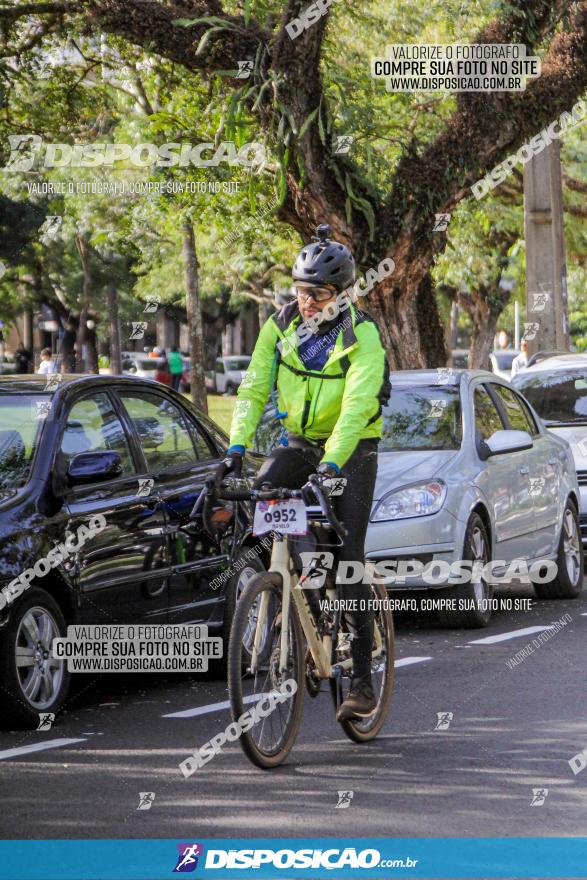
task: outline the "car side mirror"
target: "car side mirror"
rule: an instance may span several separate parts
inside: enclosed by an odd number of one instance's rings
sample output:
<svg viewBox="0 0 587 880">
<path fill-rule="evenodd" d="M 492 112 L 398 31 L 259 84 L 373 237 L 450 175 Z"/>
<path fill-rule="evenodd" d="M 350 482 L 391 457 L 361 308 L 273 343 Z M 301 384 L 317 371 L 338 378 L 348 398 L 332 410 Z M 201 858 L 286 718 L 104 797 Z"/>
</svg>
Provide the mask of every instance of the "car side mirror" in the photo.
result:
<svg viewBox="0 0 587 880">
<path fill-rule="evenodd" d="M 526 431 L 514 430 L 497 430 L 487 440 L 482 441 L 481 448 L 486 450 L 485 454 L 482 458 L 529 449 L 533 447 L 533 441 L 531 436 Z"/>
<path fill-rule="evenodd" d="M 109 451 L 82 452 L 74 456 L 69 463 L 67 470 L 67 478 L 69 485 L 79 485 L 96 483 L 121 476 L 123 469 L 121 457 L 118 453 Z"/>
</svg>

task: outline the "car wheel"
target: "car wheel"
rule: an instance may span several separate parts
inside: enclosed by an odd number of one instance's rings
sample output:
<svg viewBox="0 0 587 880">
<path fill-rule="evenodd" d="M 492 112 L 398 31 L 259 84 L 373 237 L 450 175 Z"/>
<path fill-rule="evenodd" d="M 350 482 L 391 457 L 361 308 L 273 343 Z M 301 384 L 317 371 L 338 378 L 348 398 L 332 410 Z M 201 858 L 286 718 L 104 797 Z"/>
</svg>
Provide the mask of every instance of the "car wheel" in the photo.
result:
<svg viewBox="0 0 587 880">
<path fill-rule="evenodd" d="M 226 386 L 225 394 L 228 395 L 232 395 L 236 394 L 237 388 L 234 384 L 229 382 Z"/>
<path fill-rule="evenodd" d="M 70 679 L 65 660 L 57 660 L 52 656 L 51 649 L 53 638 L 66 635 L 66 623 L 61 609 L 49 593 L 39 588 L 31 588 L 11 610 L 9 623 L 0 637 L 0 702 L 2 706 L 0 713 L 0 726 L 5 729 L 38 727 L 40 713 L 56 713 L 64 702 L 69 688 Z"/>
<path fill-rule="evenodd" d="M 223 627 L 221 635 L 223 640 L 223 651 L 221 659 L 209 661 L 209 673 L 214 677 L 224 678 L 227 673 L 228 642 L 233 619 L 238 599 L 246 586 L 251 579 L 260 573 L 266 573 L 266 568 L 261 558 L 252 547 L 245 546 L 241 550 L 232 564 L 235 573 L 230 579 L 226 587 L 223 621 Z"/>
<path fill-rule="evenodd" d="M 571 500 L 568 500 L 564 512 L 556 562 L 557 568 L 557 575 L 553 580 L 547 583 L 540 583 L 534 582 L 534 589 L 538 598 L 545 599 L 575 598 L 581 593 L 583 585 L 583 550 L 577 509 Z"/>
<path fill-rule="evenodd" d="M 481 575 L 475 575 L 474 567 L 470 583 L 459 584 L 449 589 L 441 591 L 442 599 L 454 599 L 454 609 L 438 609 L 437 619 L 441 626 L 448 628 L 480 628 L 488 625 L 492 615 L 491 602 L 493 595 L 493 586 Z M 463 559 L 485 564 L 490 561 L 491 555 L 490 543 L 486 528 L 480 516 L 474 512 L 469 520 L 464 539 Z"/>
</svg>

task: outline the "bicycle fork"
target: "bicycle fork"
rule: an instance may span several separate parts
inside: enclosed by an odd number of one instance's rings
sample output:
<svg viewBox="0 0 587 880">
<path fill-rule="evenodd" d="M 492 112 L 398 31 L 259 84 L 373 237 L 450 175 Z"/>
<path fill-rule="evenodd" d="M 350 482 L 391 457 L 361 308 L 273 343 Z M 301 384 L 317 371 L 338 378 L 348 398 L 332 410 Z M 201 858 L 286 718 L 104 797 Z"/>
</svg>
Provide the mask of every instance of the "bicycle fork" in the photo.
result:
<svg viewBox="0 0 587 880">
<path fill-rule="evenodd" d="M 280 535 L 278 539 L 274 539 L 270 569 L 271 572 L 275 572 L 281 576 L 282 582 L 282 613 L 280 641 L 279 675 L 283 676 L 287 669 L 288 636 L 289 628 L 289 620 L 291 597 L 291 577 L 290 566 L 291 562 L 287 540 Z"/>
<path fill-rule="evenodd" d="M 287 669 L 287 658 L 289 619 L 291 595 L 290 582 L 291 584 L 290 559 L 287 543 L 282 536 L 277 535 L 274 537 L 269 574 L 276 573 L 280 575 L 283 584 L 282 597 L 279 672 L 281 676 Z M 251 661 L 251 672 L 255 673 L 257 669 L 259 654 L 263 639 L 263 633 L 267 622 L 270 596 L 269 591 L 264 590 L 261 595 L 259 610 L 254 639 Z"/>
</svg>

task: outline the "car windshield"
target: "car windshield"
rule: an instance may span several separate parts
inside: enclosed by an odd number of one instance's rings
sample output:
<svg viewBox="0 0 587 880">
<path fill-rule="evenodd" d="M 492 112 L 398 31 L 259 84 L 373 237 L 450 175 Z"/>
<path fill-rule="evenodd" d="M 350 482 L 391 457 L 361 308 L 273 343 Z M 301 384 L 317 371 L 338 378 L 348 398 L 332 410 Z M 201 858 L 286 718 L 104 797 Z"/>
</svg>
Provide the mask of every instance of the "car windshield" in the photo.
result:
<svg viewBox="0 0 587 880">
<path fill-rule="evenodd" d="M 458 388 L 451 386 L 399 386 L 394 384 L 389 404 L 383 409 L 383 432 L 380 447 L 380 451 L 403 450 L 455 450 L 460 448 L 462 437 L 460 396 Z"/>
<path fill-rule="evenodd" d="M 519 352 L 515 350 L 510 350 L 506 351 L 498 351 L 492 352 L 499 370 L 511 370 L 512 364 L 514 359 L 518 354 Z"/>
<path fill-rule="evenodd" d="M 521 391 L 541 417 L 548 424 L 587 423 L 587 370 L 574 370 L 576 371 L 542 372 L 532 375 L 524 375 L 515 382 L 516 387 Z"/>
<path fill-rule="evenodd" d="M 250 358 L 231 358 L 226 361 L 226 369 L 232 371 L 242 371 L 247 370 L 250 362 Z"/>
<path fill-rule="evenodd" d="M 137 362 L 137 368 L 144 372 L 156 371 L 159 366 L 161 359 L 149 358 Z"/>
<path fill-rule="evenodd" d="M 50 404 L 50 395 L 15 395 L 1 394 L 0 399 L 0 493 L 22 487 L 27 481 L 42 425 L 47 417 Z"/>
</svg>

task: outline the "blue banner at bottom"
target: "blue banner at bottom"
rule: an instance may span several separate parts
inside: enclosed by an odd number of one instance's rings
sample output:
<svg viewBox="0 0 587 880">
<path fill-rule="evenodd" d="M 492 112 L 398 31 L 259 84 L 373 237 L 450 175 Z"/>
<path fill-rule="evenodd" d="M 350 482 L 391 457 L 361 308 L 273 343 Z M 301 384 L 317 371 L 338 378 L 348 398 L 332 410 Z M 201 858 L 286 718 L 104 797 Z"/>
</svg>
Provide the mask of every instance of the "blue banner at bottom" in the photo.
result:
<svg viewBox="0 0 587 880">
<path fill-rule="evenodd" d="M 5 880 L 162 880 L 183 875 L 194 880 L 269 880 L 299 878 L 342 880 L 348 877 L 426 880 L 437 878 L 484 880 L 491 878 L 556 878 L 563 880 L 587 877 L 587 838 L 404 838 L 220 839 L 195 838 L 179 840 L 29 840 L 0 841 L 0 879 Z"/>
</svg>

